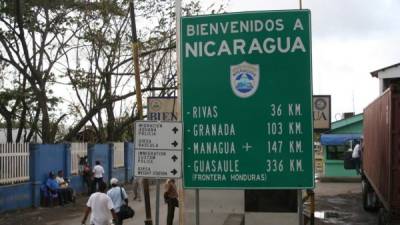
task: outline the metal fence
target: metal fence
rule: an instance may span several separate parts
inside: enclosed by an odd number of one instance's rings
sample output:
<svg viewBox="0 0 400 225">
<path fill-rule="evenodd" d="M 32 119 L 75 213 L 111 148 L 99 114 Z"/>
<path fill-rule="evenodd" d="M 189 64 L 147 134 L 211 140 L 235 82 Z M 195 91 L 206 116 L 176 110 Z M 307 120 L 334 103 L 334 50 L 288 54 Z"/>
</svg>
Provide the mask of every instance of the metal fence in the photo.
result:
<svg viewBox="0 0 400 225">
<path fill-rule="evenodd" d="M 29 173 L 29 143 L 4 143 L 0 145 L 0 184 L 11 184 L 23 182 L 30 180 Z"/>
<path fill-rule="evenodd" d="M 124 167 L 124 143 L 122 142 L 115 142 L 114 145 L 114 168 Z"/>
<path fill-rule="evenodd" d="M 81 159 L 82 158 L 86 156 L 87 156 L 87 143 L 71 143 L 71 174 L 75 175 L 79 173 L 79 163 Z"/>
</svg>

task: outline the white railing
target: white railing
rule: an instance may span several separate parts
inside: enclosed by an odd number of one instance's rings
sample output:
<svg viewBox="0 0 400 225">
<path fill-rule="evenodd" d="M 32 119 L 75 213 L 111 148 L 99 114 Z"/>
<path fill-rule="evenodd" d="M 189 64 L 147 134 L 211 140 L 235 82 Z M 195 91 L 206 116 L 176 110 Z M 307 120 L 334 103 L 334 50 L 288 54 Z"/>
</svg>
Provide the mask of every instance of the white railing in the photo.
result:
<svg viewBox="0 0 400 225">
<path fill-rule="evenodd" d="M 79 162 L 81 158 L 87 156 L 87 143 L 71 143 L 71 174 L 75 175 L 79 173 Z"/>
<path fill-rule="evenodd" d="M 29 143 L 4 143 L 0 145 L 0 184 L 11 184 L 29 181 L 30 177 L 29 176 Z"/>
<path fill-rule="evenodd" d="M 114 145 L 114 168 L 124 167 L 124 143 L 122 142 L 115 142 Z"/>
</svg>

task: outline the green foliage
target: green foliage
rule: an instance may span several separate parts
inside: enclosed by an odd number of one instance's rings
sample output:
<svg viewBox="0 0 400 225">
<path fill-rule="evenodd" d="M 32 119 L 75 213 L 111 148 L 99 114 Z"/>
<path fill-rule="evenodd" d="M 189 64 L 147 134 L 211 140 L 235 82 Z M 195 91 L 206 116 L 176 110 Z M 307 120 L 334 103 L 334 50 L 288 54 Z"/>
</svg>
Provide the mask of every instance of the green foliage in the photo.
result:
<svg viewBox="0 0 400 225">
<path fill-rule="evenodd" d="M 19 0 L 21 5 L 24 10 L 36 8 L 39 8 L 53 11 L 56 10 L 63 10 L 70 9 L 79 10 L 96 11 L 100 11 L 105 14 L 121 14 L 121 5 L 127 4 L 128 1 L 104 0 L 99 1 L 81 0 Z M 0 12 L 13 16 L 15 16 L 16 8 L 16 0 L 5 0 L 0 3 Z"/>
<path fill-rule="evenodd" d="M 89 123 L 99 131 L 99 140 L 111 139 L 118 140 L 130 137 L 129 126 L 136 117 L 133 83 L 132 49 L 131 44 L 132 38 L 129 0 L 19 0 L 23 8 L 19 12 L 14 0 L 0 1 L 0 83 L 7 83 L 7 89 L 1 89 L 0 102 L 11 110 L 18 99 L 23 99 L 15 109 L 13 117 L 18 119 L 26 110 L 27 125 L 43 131 L 43 141 L 53 142 L 62 135 L 73 136 L 84 126 Z M 143 96 L 158 95 L 173 95 L 176 87 L 175 50 L 175 2 L 170 0 L 134 0 L 140 51 L 140 58 Z M 191 1 L 183 7 L 183 15 L 196 15 L 203 12 L 198 1 Z M 60 86 L 70 93 L 75 93 L 76 97 L 70 100 L 56 95 L 61 91 Z M 17 13 L 21 12 L 24 37 L 21 37 L 20 26 L 17 22 Z M 71 132 L 63 133 L 56 127 L 63 123 Z M 213 7 L 215 13 L 221 10 L 217 7 Z M 47 103 L 39 104 L 44 99 Z M 23 43 L 28 49 L 24 50 Z"/>
</svg>

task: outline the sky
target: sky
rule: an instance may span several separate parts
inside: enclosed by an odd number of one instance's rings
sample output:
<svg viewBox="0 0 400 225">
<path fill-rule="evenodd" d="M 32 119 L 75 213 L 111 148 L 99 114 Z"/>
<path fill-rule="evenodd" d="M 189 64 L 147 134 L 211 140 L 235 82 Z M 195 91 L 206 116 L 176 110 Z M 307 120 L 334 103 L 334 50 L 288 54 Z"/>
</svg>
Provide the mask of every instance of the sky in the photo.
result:
<svg viewBox="0 0 400 225">
<path fill-rule="evenodd" d="M 370 72 L 395 64 L 400 62 L 400 0 L 302 0 L 303 9 L 311 9 L 312 37 L 313 95 L 331 95 L 332 107 L 332 121 L 340 119 L 343 112 L 350 112 L 361 113 L 366 106 L 379 95 L 379 84 L 378 79 L 371 76 Z M 204 5 L 223 2 L 227 3 L 226 11 L 231 12 L 267 10 L 299 9 L 299 0 L 227 0 L 223 1 L 211 0 L 201 0 Z"/>
</svg>

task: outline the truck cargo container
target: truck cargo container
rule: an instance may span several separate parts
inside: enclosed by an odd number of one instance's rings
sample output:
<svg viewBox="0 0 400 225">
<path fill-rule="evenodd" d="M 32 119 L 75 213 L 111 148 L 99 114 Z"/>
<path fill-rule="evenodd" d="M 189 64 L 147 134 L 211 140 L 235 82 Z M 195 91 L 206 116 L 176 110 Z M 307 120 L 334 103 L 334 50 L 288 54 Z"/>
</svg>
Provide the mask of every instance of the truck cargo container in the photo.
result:
<svg viewBox="0 0 400 225">
<path fill-rule="evenodd" d="M 379 210 L 379 224 L 385 225 L 390 224 L 400 224 L 400 91 L 398 86 L 390 86 L 381 96 L 376 99 L 364 109 L 364 119 L 362 161 L 362 189 L 363 205 L 365 209 L 370 211 Z"/>
</svg>

